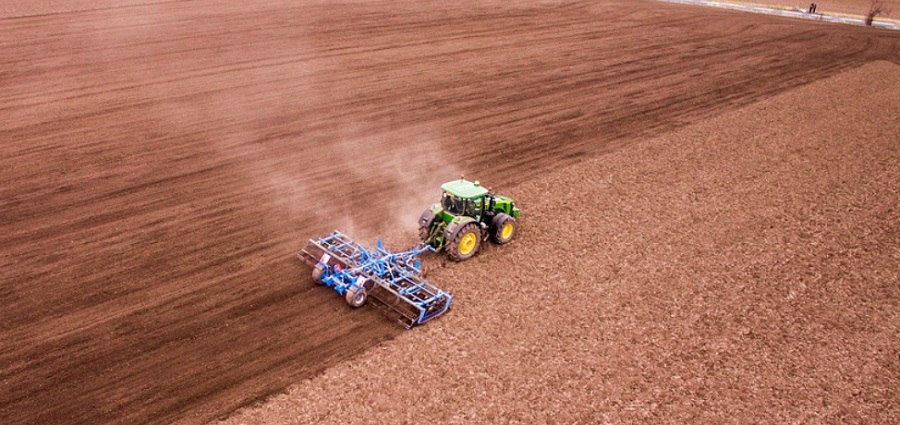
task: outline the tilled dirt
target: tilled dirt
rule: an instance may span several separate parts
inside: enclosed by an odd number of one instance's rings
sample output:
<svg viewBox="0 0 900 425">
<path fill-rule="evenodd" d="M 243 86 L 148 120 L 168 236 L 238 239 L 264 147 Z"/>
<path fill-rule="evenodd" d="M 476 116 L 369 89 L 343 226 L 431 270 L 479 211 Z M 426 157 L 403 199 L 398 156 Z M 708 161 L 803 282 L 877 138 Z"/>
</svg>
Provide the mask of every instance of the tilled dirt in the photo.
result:
<svg viewBox="0 0 900 425">
<path fill-rule="evenodd" d="M 773 0 L 735 0 L 735 2 L 768 5 L 773 5 L 793 8 L 801 10 L 809 10 L 810 4 L 813 3 L 817 4 L 816 13 L 840 13 L 861 16 L 865 16 L 869 11 L 872 4 L 872 0 L 813 0 L 809 1 Z M 900 0 L 880 0 L 885 7 L 886 13 L 880 16 L 895 19 L 900 16 Z"/>
<path fill-rule="evenodd" d="M 406 334 L 299 385 L 259 407 L 240 412 L 223 424 L 486 423 L 880 423 L 900 423 L 900 121 L 900 66 L 881 61 L 629 147 L 515 187 L 526 213 L 518 240 L 504 247 L 491 247 L 471 261 L 433 270 L 429 276 L 454 292 L 456 305 L 447 317 Z"/>
<path fill-rule="evenodd" d="M 293 256 L 306 239 L 337 227 L 365 241 L 388 234 L 395 246 L 410 244 L 406 236 L 420 210 L 437 197 L 437 184 L 464 172 L 513 194 L 519 183 L 666 131 L 701 121 L 875 60 L 897 60 L 900 35 L 652 2 L 364 2 L 340 4 L 286 1 L 199 1 L 126 4 L 80 12 L 30 13 L 0 21 L 0 115 L 0 306 L 0 423 L 118 423 L 203 422 L 270 395 L 399 334 L 398 328 L 367 309 L 350 312 L 335 294 L 313 286 L 304 267 Z"/>
</svg>

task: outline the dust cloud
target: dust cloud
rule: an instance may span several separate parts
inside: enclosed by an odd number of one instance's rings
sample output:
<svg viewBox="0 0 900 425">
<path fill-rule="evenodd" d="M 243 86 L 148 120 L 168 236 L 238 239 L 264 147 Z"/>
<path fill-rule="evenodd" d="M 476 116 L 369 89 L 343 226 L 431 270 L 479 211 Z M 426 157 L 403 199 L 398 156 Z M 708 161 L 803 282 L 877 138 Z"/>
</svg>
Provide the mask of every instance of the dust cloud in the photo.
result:
<svg viewBox="0 0 900 425">
<path fill-rule="evenodd" d="M 252 22 L 232 22 L 231 30 L 245 30 L 250 47 L 225 41 L 218 42 L 216 56 L 191 55 L 163 56 L 163 60 L 142 61 L 152 57 L 155 41 L 165 35 L 191 35 L 194 21 L 204 18 L 198 10 L 174 8 L 171 4 L 147 2 L 133 14 L 120 14 L 108 11 L 78 34 L 91 43 L 109 47 L 85 51 L 76 59 L 91 65 L 92 71 L 73 84 L 87 89 L 102 77 L 125 94 L 102 94 L 107 105 L 138 104 L 141 108 L 125 110 L 118 119 L 136 131 L 132 143 L 114 146 L 115 138 L 104 142 L 103 147 L 143 174 L 158 176 L 181 176 L 195 171 L 199 185 L 194 194 L 168 194 L 198 212 L 218 206 L 210 203 L 227 203 L 232 207 L 229 220 L 252 216 L 269 237 L 303 241 L 337 229 L 370 246 L 379 237 L 395 249 L 406 248 L 416 242 L 417 217 L 440 197 L 440 184 L 462 175 L 451 129 L 442 128 L 440 124 L 397 120 L 386 121 L 368 109 L 343 110 L 338 106 L 371 88 L 364 82 L 357 88 L 328 78 L 334 64 L 308 53 L 315 50 L 303 24 L 276 30 L 291 37 L 272 39 L 272 34 L 254 27 Z M 139 180 L 139 175 L 121 176 L 120 186 L 126 187 Z M 280 60 L 272 60 L 266 49 L 280 48 Z M 121 67 L 124 58 L 138 62 L 140 66 Z"/>
<path fill-rule="evenodd" d="M 417 220 L 422 211 L 439 200 L 441 183 L 459 177 L 462 171 L 453 160 L 453 156 L 445 150 L 446 143 L 442 143 L 442 134 L 422 126 L 417 126 L 408 129 L 342 140 L 334 148 L 340 152 L 347 168 L 353 172 L 353 180 L 363 182 L 365 186 L 381 194 L 366 208 L 367 212 L 383 218 L 383 222 L 369 228 L 360 228 L 351 222 L 352 229 L 362 237 L 373 238 L 372 231 L 392 233 L 415 234 L 418 228 Z"/>
<path fill-rule="evenodd" d="M 334 141 L 315 146 L 299 164 L 274 163 L 275 158 L 259 159 L 270 163 L 266 168 L 266 183 L 282 187 L 277 192 L 283 195 L 277 202 L 282 211 L 313 218 L 316 222 L 309 230 L 324 232 L 336 229 L 367 245 L 373 244 L 375 239 L 382 239 L 394 248 L 404 249 L 417 242 L 417 220 L 422 211 L 439 200 L 441 183 L 460 177 L 461 171 L 446 148 L 446 136 L 439 131 L 422 125 L 381 131 L 354 124 L 340 124 L 341 128 L 336 132 Z M 320 235 L 310 234 L 306 237 L 316 237 Z"/>
</svg>

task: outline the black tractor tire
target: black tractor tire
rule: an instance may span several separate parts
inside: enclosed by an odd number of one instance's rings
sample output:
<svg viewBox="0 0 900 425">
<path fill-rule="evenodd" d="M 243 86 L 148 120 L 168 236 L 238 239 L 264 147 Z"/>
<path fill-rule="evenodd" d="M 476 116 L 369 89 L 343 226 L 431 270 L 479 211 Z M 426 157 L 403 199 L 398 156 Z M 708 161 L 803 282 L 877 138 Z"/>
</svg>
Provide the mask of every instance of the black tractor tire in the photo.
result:
<svg viewBox="0 0 900 425">
<path fill-rule="evenodd" d="M 312 271 L 312 278 L 315 283 L 319 285 L 323 285 L 324 283 L 322 276 L 324 275 L 325 270 L 325 266 L 321 264 L 317 264 Z"/>
<path fill-rule="evenodd" d="M 479 251 L 482 240 L 482 231 L 477 223 L 471 222 L 460 227 L 454 232 L 449 241 L 446 248 L 450 258 L 455 261 L 463 261 L 473 257 Z"/>
<path fill-rule="evenodd" d="M 362 307 L 366 303 L 367 299 L 367 292 L 365 288 L 361 286 L 352 285 L 347 291 L 345 295 L 345 298 L 347 302 L 351 307 L 356 308 Z"/>
<path fill-rule="evenodd" d="M 499 213 L 493 219 L 491 227 L 491 237 L 494 242 L 501 245 L 508 243 L 515 237 L 517 230 L 517 223 L 514 217 L 504 213 Z"/>
<path fill-rule="evenodd" d="M 425 242 L 429 242 L 429 238 L 432 227 L 438 218 L 432 211 L 430 208 L 424 211 L 420 217 L 418 221 L 419 227 L 419 236 L 421 241 Z"/>
</svg>

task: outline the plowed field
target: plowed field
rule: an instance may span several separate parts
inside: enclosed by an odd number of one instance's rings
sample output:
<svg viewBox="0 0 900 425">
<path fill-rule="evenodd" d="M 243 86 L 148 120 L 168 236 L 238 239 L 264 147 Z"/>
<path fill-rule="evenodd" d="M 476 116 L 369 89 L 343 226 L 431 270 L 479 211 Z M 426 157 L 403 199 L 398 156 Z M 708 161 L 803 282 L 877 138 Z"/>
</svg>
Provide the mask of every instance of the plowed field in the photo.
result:
<svg viewBox="0 0 900 425">
<path fill-rule="evenodd" d="M 365 241 L 382 234 L 399 246 L 421 210 L 436 197 L 437 183 L 465 173 L 511 192 L 521 182 L 661 133 L 693 124 L 876 60 L 898 61 L 900 34 L 643 1 L 569 2 L 380 2 L 196 1 L 139 4 L 125 1 L 88 11 L 42 3 L 40 14 L 15 9 L 0 24 L 0 274 L 0 424 L 197 422 L 217 418 L 398 335 L 400 329 L 368 309 L 350 313 L 334 294 L 311 285 L 307 269 L 292 256 L 308 238 L 337 227 Z"/>
<path fill-rule="evenodd" d="M 282 424 L 479 423 L 567 424 L 720 423 L 763 424 L 808 423 L 892 424 L 900 422 L 900 198 L 900 104 L 900 89 L 881 90 L 858 96 L 866 86 L 900 87 L 900 65 L 879 61 L 687 127 L 645 140 L 516 186 L 515 195 L 528 209 L 516 241 L 500 248 L 493 246 L 467 264 L 432 269 L 428 277 L 453 291 L 455 306 L 451 314 L 292 386 L 288 393 L 230 417 L 223 425 Z"/>
<path fill-rule="evenodd" d="M 807 1 L 773 0 L 737 0 L 741 3 L 751 3 L 765 5 L 774 5 L 784 7 L 796 8 L 807 11 L 811 3 L 817 3 L 816 13 L 839 13 L 863 16 L 867 14 L 872 4 L 872 0 L 829 0 Z M 896 19 L 900 14 L 900 1 L 896 0 L 881 0 L 887 13 L 878 16 Z"/>
</svg>

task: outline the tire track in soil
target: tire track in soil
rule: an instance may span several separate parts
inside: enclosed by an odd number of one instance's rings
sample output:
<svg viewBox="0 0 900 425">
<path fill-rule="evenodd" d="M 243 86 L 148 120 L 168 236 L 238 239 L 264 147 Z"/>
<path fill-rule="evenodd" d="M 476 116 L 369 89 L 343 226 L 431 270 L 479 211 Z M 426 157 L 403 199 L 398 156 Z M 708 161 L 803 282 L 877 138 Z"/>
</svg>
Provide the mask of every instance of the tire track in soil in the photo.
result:
<svg viewBox="0 0 900 425">
<path fill-rule="evenodd" d="M 692 123 L 872 60 L 897 60 L 898 37 L 890 34 L 641 2 L 573 3 L 557 8 L 533 4 L 368 3 L 353 5 L 200 1 L 1 20 L 0 58 L 10 66 L 0 73 L 0 159 L 0 279 L 0 342 L 0 423 L 113 423 L 202 422 L 266 396 L 398 334 L 400 330 L 371 310 L 350 312 L 331 292 L 314 287 L 292 256 L 307 238 L 344 223 L 344 215 L 365 235 L 401 233 L 385 200 L 410 188 L 409 180 L 449 179 L 460 169 L 513 194 L 516 182 L 650 135 Z M 427 152 L 434 153 L 406 175 L 392 176 L 398 162 L 408 163 Z"/>
</svg>

